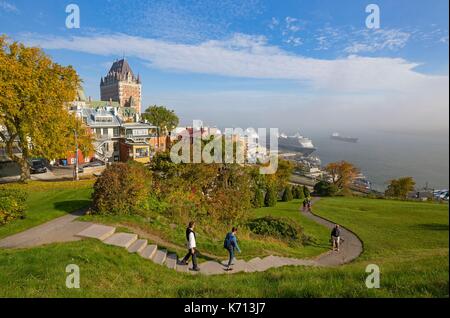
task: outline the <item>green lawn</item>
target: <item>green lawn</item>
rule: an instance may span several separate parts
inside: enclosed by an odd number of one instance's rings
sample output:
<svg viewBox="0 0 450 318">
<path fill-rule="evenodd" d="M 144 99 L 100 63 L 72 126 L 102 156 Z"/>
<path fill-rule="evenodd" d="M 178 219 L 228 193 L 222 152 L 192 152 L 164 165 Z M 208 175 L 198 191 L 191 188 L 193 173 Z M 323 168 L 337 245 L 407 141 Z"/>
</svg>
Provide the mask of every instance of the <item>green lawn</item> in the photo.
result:
<svg viewBox="0 0 450 318">
<path fill-rule="evenodd" d="M 93 181 L 68 182 L 42 182 L 32 181 L 27 184 L 19 184 L 1 185 L 1 187 L 7 187 L 15 189 L 23 189 L 28 193 L 26 218 L 22 220 L 17 220 L 9 224 L 0 227 L 0 239 L 46 222 L 57 217 L 62 216 L 68 213 L 90 205 L 90 197 L 92 190 Z"/>
<path fill-rule="evenodd" d="M 365 251 L 361 257 L 350 264 L 335 268 L 284 267 L 261 273 L 244 273 L 212 277 L 194 276 L 178 273 L 129 253 L 123 249 L 106 245 L 94 240 L 81 241 L 65 244 L 58 244 L 26 250 L 0 251 L 0 297 L 293 297 L 448 297 L 449 283 L 448 244 L 448 205 L 353 198 L 325 198 L 314 205 L 315 212 L 350 228 L 364 240 Z M 328 238 L 329 232 L 298 215 L 298 203 L 279 204 L 275 209 L 261 209 L 253 212 L 256 216 L 275 214 L 297 218 L 307 233 L 317 237 L 319 246 Z M 70 290 L 65 287 L 66 274 L 65 269 L 68 264 L 78 264 L 81 271 L 81 290 Z M 373 263 L 381 267 L 381 289 L 369 289 L 365 287 L 366 266 Z M 241 236 L 242 248 L 250 248 L 252 243 L 248 242 Z"/>
</svg>

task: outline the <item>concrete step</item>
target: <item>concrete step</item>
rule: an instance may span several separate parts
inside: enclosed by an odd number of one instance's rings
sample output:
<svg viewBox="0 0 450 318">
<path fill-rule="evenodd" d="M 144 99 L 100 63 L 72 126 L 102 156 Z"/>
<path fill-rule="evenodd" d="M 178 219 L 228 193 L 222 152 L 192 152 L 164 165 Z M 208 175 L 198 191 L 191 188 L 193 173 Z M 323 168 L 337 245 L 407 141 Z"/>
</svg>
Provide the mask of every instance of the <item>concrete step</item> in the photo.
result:
<svg viewBox="0 0 450 318">
<path fill-rule="evenodd" d="M 182 260 L 177 260 L 177 262 L 176 271 L 185 273 L 189 272 L 189 265 L 185 265 L 180 263 L 181 261 Z"/>
<path fill-rule="evenodd" d="M 152 259 L 156 253 L 157 251 L 157 245 L 148 245 L 138 254 L 142 257 L 146 259 Z"/>
<path fill-rule="evenodd" d="M 138 238 L 137 234 L 125 233 L 115 233 L 103 241 L 106 244 L 121 247 L 128 249 Z"/>
<path fill-rule="evenodd" d="M 107 226 L 103 225 L 94 224 L 92 225 L 86 229 L 78 233 L 77 236 L 87 238 L 92 238 L 102 240 L 102 241 L 114 234 L 116 228 L 111 226 Z"/>
<path fill-rule="evenodd" d="M 200 273 L 206 275 L 211 275 L 222 274 L 226 273 L 225 269 L 227 268 L 223 265 L 217 262 L 213 261 L 208 261 L 200 264 L 199 263 Z"/>
<path fill-rule="evenodd" d="M 286 262 L 284 261 L 280 258 L 276 256 L 271 255 L 262 259 L 263 262 L 269 264 L 270 264 L 270 268 L 278 268 L 284 266 Z"/>
<path fill-rule="evenodd" d="M 245 272 L 247 271 L 247 263 L 243 260 L 237 260 L 235 259 L 233 263 L 235 265 L 231 265 L 232 270 L 231 271 L 227 271 L 227 273 L 232 273 Z M 228 264 L 228 260 L 226 260 L 220 263 L 226 268 Z"/>
<path fill-rule="evenodd" d="M 252 259 L 248 262 L 247 263 L 247 272 L 251 272 L 260 271 L 258 270 L 260 266 L 259 265 L 261 261 L 261 258 L 257 257 Z"/>
<path fill-rule="evenodd" d="M 169 253 L 167 256 L 166 261 L 166 265 L 169 269 L 173 269 L 175 270 L 177 266 L 178 260 L 178 259 L 177 255 L 173 253 Z"/>
<path fill-rule="evenodd" d="M 128 249 L 128 251 L 131 253 L 139 253 L 143 251 L 148 244 L 148 241 L 144 239 L 137 239 Z"/>
<path fill-rule="evenodd" d="M 153 260 L 156 264 L 163 265 L 166 260 L 167 256 L 167 250 L 157 250 L 153 258 Z"/>
</svg>

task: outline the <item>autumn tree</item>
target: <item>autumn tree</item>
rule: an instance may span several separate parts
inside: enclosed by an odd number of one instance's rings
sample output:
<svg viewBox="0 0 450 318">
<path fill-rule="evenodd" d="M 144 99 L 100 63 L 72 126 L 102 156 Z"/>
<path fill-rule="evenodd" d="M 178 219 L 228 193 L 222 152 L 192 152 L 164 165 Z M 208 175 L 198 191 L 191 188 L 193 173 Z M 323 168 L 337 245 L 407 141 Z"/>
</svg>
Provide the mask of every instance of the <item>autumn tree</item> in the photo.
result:
<svg viewBox="0 0 450 318">
<path fill-rule="evenodd" d="M 170 110 L 163 106 L 154 105 L 146 109 L 146 111 L 142 114 L 142 118 L 148 121 L 153 125 L 157 127 L 158 146 L 159 148 L 159 138 L 161 134 L 166 135 L 171 131 L 177 127 L 179 123 L 179 119 L 173 110 Z"/>
<path fill-rule="evenodd" d="M 74 130 L 77 130 L 79 138 L 79 147 L 85 154 L 92 149 L 91 140 L 85 127 L 75 116 L 68 113 L 65 107 L 66 103 L 75 99 L 76 93 L 80 80 L 76 72 L 71 66 L 65 67 L 53 62 L 41 49 L 33 47 L 27 47 L 17 42 L 11 42 L 4 36 L 0 36 L 0 141 L 4 144 L 8 157 L 19 164 L 21 168 L 20 181 L 29 180 L 29 158 L 40 157 L 50 160 L 66 156 L 68 151 L 75 151 Z M 16 146 L 20 149 L 21 155 L 17 154 L 13 151 Z"/>
<path fill-rule="evenodd" d="M 414 191 L 415 186 L 415 182 L 413 178 L 411 177 L 405 177 L 397 179 L 391 180 L 389 185 L 384 194 L 388 197 L 392 197 L 397 198 L 406 199 L 407 197 L 410 192 Z"/>
<path fill-rule="evenodd" d="M 336 187 L 339 192 L 349 191 L 350 186 L 352 182 L 353 182 L 360 172 L 358 168 L 357 168 L 352 164 L 346 161 L 341 161 L 339 162 L 329 163 L 325 169 L 331 178 L 331 183 Z"/>
</svg>

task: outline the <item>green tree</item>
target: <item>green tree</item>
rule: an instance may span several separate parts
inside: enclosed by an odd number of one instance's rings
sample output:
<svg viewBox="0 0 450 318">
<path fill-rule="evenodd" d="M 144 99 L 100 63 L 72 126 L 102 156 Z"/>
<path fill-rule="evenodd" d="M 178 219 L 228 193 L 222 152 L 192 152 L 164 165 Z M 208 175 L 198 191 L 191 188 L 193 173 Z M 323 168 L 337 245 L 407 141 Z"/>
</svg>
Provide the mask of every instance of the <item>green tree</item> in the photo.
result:
<svg viewBox="0 0 450 318">
<path fill-rule="evenodd" d="M 142 118 L 148 121 L 153 125 L 157 127 L 158 147 L 159 149 L 159 140 L 161 133 L 164 137 L 171 131 L 177 127 L 179 123 L 179 119 L 173 110 L 170 110 L 163 106 L 154 105 L 146 109 L 146 111 L 142 114 Z"/>
<path fill-rule="evenodd" d="M 407 197 L 410 192 L 414 191 L 415 186 L 415 182 L 413 178 L 411 177 L 402 177 L 404 178 L 395 179 L 390 181 L 390 183 L 385 192 L 386 197 L 390 197 L 406 199 Z"/>
<path fill-rule="evenodd" d="M 265 198 L 264 201 L 264 205 L 267 207 L 272 207 L 276 205 L 277 201 L 277 197 L 278 197 L 276 188 L 272 186 L 269 186 L 266 190 Z"/>
<path fill-rule="evenodd" d="M 325 181 L 320 181 L 314 185 L 314 191 L 317 195 L 322 196 L 335 196 L 338 191 L 337 187 L 333 184 Z"/>
<path fill-rule="evenodd" d="M 295 188 L 297 188 L 297 197 L 298 195 L 297 199 L 304 200 L 305 196 L 304 194 L 303 187 L 299 185 Z"/>
<path fill-rule="evenodd" d="M 307 188 L 309 187 L 303 186 L 303 190 L 304 198 L 307 198 L 311 196 L 310 190 Z"/>
<path fill-rule="evenodd" d="M 254 208 L 259 208 L 264 206 L 264 201 L 265 197 L 264 196 L 264 192 L 260 189 L 256 189 L 255 194 L 254 192 L 254 197 L 252 201 L 252 204 Z"/>
<path fill-rule="evenodd" d="M 293 200 L 292 190 L 290 186 L 287 186 L 284 191 L 283 193 L 282 200 L 284 202 L 289 202 Z"/>
<path fill-rule="evenodd" d="M 71 66 L 65 67 L 55 63 L 39 48 L 27 47 L 17 42 L 11 42 L 4 36 L 0 36 L 0 128 L 0 142 L 4 144 L 6 152 L 10 159 L 18 163 L 21 168 L 20 180 L 23 182 L 30 178 L 29 165 L 30 158 L 39 157 L 51 160 L 66 156 L 68 152 L 75 150 L 74 139 L 74 130 L 77 130 L 79 148 L 86 154 L 93 150 L 91 138 L 82 122 L 73 115 L 69 114 L 66 109 L 66 103 L 75 99 L 80 80 L 76 72 Z M 20 155 L 14 152 L 15 147 L 20 149 Z"/>
</svg>

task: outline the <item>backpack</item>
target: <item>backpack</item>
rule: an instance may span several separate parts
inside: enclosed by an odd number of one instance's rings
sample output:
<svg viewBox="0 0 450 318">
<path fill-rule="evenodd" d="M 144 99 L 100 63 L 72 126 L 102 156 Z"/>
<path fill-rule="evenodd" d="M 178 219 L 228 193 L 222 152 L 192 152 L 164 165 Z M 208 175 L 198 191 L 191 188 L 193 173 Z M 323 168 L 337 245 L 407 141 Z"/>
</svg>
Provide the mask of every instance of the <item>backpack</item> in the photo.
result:
<svg viewBox="0 0 450 318">
<path fill-rule="evenodd" d="M 225 249 L 229 249 L 231 244 L 230 239 L 230 233 L 227 233 L 227 234 L 224 241 L 224 245 L 223 245 Z"/>
</svg>

